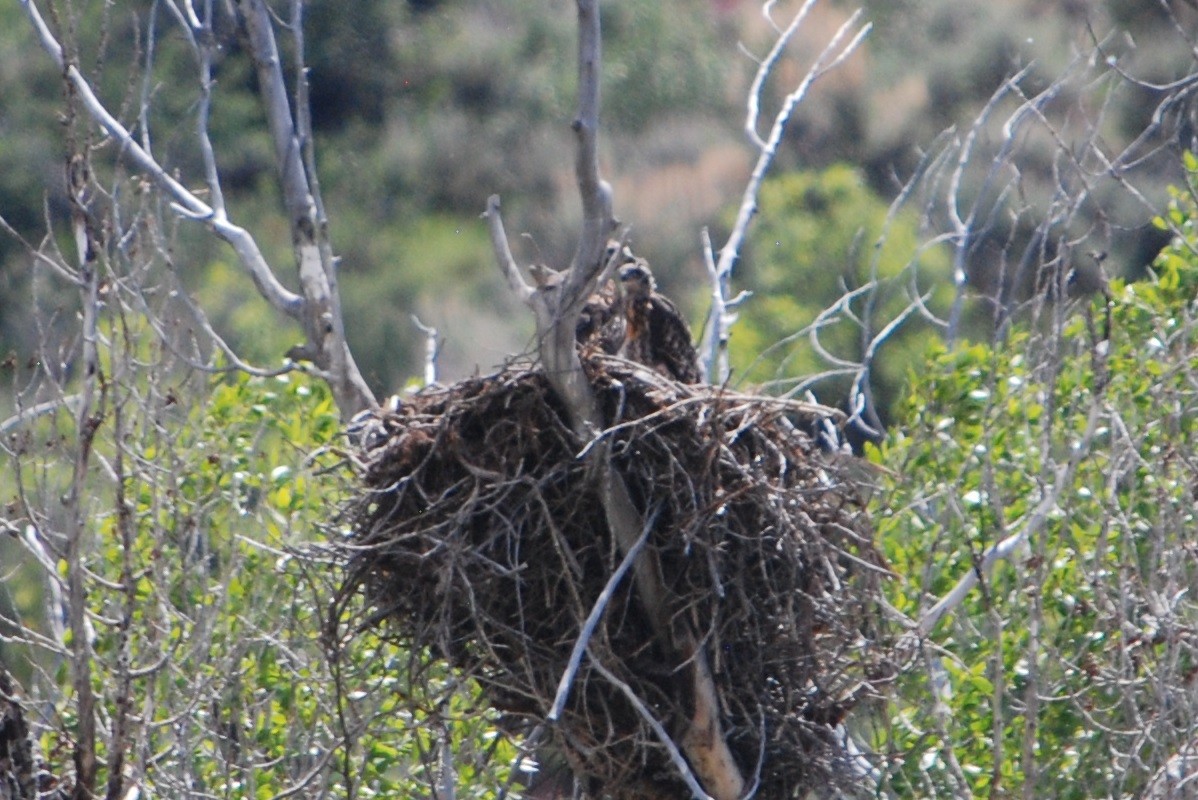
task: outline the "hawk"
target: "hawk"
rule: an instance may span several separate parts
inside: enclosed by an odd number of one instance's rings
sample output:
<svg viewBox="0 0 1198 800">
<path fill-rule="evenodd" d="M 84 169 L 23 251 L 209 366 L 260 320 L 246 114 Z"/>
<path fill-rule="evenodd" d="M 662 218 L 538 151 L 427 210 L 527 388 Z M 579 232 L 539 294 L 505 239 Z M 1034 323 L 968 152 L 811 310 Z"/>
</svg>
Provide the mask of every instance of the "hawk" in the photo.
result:
<svg viewBox="0 0 1198 800">
<path fill-rule="evenodd" d="M 624 293 L 625 338 L 621 354 L 628 359 L 645 365 L 679 382 L 691 384 L 700 382 L 701 377 L 696 352 L 688 325 L 674 303 L 656 290 L 656 283 L 646 261 L 628 253 L 629 260 L 620 268 L 619 277 Z"/>
<path fill-rule="evenodd" d="M 580 313 L 575 330 L 577 342 L 584 351 L 594 349 L 610 355 L 616 355 L 625 341 L 625 321 L 623 317 L 617 287 L 614 281 L 609 280 L 588 297 Z"/>
</svg>

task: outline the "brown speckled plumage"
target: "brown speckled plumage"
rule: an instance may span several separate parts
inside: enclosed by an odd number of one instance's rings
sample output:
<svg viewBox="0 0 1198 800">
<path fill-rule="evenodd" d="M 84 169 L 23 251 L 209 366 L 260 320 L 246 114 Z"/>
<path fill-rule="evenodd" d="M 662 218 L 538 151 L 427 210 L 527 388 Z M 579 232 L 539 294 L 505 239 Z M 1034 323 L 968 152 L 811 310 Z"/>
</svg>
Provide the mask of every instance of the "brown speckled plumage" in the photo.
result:
<svg viewBox="0 0 1198 800">
<path fill-rule="evenodd" d="M 702 379 L 689 327 L 673 301 L 656 291 L 656 284 L 646 262 L 642 259 L 635 258 L 620 269 L 620 279 L 624 292 L 625 334 L 622 355 L 630 360 L 643 364 L 681 383 L 697 383 Z"/>
</svg>

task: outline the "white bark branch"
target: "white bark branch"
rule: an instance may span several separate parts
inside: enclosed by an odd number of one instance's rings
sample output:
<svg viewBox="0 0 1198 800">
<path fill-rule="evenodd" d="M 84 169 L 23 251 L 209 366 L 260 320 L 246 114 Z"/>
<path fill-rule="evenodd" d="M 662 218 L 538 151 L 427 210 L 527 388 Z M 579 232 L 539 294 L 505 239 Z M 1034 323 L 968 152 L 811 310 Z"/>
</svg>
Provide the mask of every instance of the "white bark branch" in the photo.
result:
<svg viewBox="0 0 1198 800">
<path fill-rule="evenodd" d="M 98 762 L 96 748 L 97 727 L 96 710 L 97 700 L 92 680 L 92 640 L 88 618 L 88 590 L 84 560 L 90 542 L 86 540 L 90 531 L 85 502 L 90 497 L 88 475 L 91 466 L 95 436 L 104 419 L 107 390 L 102 371 L 98 326 L 101 244 L 88 207 L 90 168 L 85 155 L 87 145 L 76 145 L 68 166 L 67 182 L 80 277 L 82 377 L 75 417 L 75 442 L 72 477 L 66 496 L 67 519 L 65 551 L 67 626 L 71 634 L 69 662 L 73 689 L 77 698 L 74 755 L 78 786 L 89 795 L 95 787 Z"/>
<path fill-rule="evenodd" d="M 747 233 L 749 225 L 757 210 L 757 198 L 764 178 L 777 153 L 777 149 L 795 108 L 801 102 L 815 81 L 840 64 L 854 52 L 871 29 L 871 23 L 863 24 L 842 47 L 842 42 L 857 25 L 862 13 L 859 9 L 845 21 L 822 51 L 798 85 L 785 99 L 774 118 L 768 138 L 763 140 L 758 132 L 761 93 L 765 82 L 789 40 L 798 29 L 816 0 L 807 0 L 797 13 L 788 27 L 782 31 L 770 52 L 760 64 L 749 94 L 745 131 L 750 141 L 759 151 L 757 160 L 743 193 L 733 228 L 728 239 L 720 251 L 716 269 L 717 278 L 724 298 L 728 297 L 731 274 Z M 708 377 L 709 382 L 716 384 L 725 382 L 729 373 L 725 352 L 716 362 Z M 702 338 L 709 348 L 719 344 L 714 329 L 719 323 L 711 313 Z M 773 3 L 766 3 L 765 9 L 766 17 Z"/>
<path fill-rule="evenodd" d="M 311 133 L 300 128 L 293 117 L 274 34 L 270 11 L 262 0 L 237 0 L 249 50 L 257 72 L 260 91 L 273 141 L 285 205 L 289 218 L 301 286 L 306 303 L 301 320 L 307 337 L 308 356 L 321 370 L 345 419 L 378 403 L 360 373 L 346 341 L 337 282 L 337 267 L 328 238 L 327 222 L 320 212 L 314 192 L 314 162 L 305 163 L 301 137 Z M 301 80 L 300 97 L 307 96 Z M 296 21 L 302 20 L 297 10 Z"/>
<path fill-rule="evenodd" d="M 424 373 L 423 377 L 425 386 L 431 386 L 437 382 L 437 356 L 439 347 L 438 332 L 437 328 L 424 324 L 414 313 L 411 318 L 416 328 L 423 334 L 425 339 L 424 358 Z"/>
<path fill-rule="evenodd" d="M 610 577 L 596 600 L 581 629 L 555 694 L 555 699 L 547 718 L 551 722 L 555 722 L 560 716 L 563 710 L 583 655 L 587 649 L 594 631 L 618 585 L 634 562 L 648 539 L 656 513 L 647 520 L 640 537 L 625 554 L 617 568 Z"/>
<path fill-rule="evenodd" d="M 25 9 L 44 48 L 63 71 L 89 115 L 115 139 L 121 153 L 139 170 L 147 174 L 157 186 L 168 194 L 186 216 L 207 223 L 215 233 L 231 245 L 253 280 L 258 291 L 275 309 L 292 317 L 299 316 L 304 303 L 303 298 L 287 289 L 278 281 L 249 233 L 222 216 L 172 177 L 156 160 L 137 143 L 130 132 L 109 113 L 75 65 L 65 65 L 62 48 L 46 24 L 33 0 L 20 0 Z"/>
<path fill-rule="evenodd" d="M 598 158 L 598 141 L 602 52 L 601 45 L 599 7 L 597 0 L 578 0 L 579 42 L 579 95 L 578 112 L 572 125 L 577 138 L 575 169 L 583 206 L 582 230 L 570 273 L 567 277 L 564 298 L 570 306 L 581 302 L 589 293 L 589 286 L 603 266 L 602 257 L 608 237 L 613 230 L 612 193 L 610 186 L 600 176 Z"/>
<path fill-rule="evenodd" d="M 500 196 L 492 194 L 488 199 L 486 209 L 481 216 L 487 221 L 493 250 L 496 256 L 499 267 L 513 293 L 526 305 L 531 305 L 534 289 L 523 277 L 512 254 L 500 212 Z"/>
</svg>

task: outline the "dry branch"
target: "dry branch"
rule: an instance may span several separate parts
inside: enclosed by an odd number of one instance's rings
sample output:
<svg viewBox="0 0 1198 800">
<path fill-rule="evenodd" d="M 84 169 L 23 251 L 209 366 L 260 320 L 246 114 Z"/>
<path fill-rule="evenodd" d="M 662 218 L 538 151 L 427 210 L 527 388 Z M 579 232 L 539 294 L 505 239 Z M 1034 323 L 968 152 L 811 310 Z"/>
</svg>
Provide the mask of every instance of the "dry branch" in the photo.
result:
<svg viewBox="0 0 1198 800">
<path fill-rule="evenodd" d="M 722 307 L 734 302 L 729 300 L 731 275 L 748 231 L 748 227 L 757 210 L 757 199 L 761 185 L 773 161 L 792 114 L 816 80 L 838 66 L 855 51 L 869 32 L 871 25 L 867 23 L 858 28 L 848 42 L 843 44 L 845 37 L 856 27 L 861 15 L 860 9 L 846 20 L 821 52 L 798 85 L 784 100 L 774 118 L 768 138 L 763 139 L 758 132 L 761 96 L 765 82 L 790 40 L 805 19 L 815 0 L 807 0 L 784 30 L 779 28 L 779 35 L 769 53 L 760 63 L 748 96 L 745 132 L 759 154 L 742 196 L 735 222 L 727 240 L 720 249 L 712 277 L 713 291 L 721 300 Z M 721 384 L 728 378 L 726 317 L 711 313 L 702 336 L 701 352 L 705 354 L 708 381 Z M 768 20 L 773 3 L 767 1 L 763 10 Z"/>
<path fill-rule="evenodd" d="M 299 275 L 301 293 L 292 292 L 278 278 L 250 232 L 231 221 L 225 210 L 218 172 L 207 129 L 211 87 L 211 17 L 199 18 L 188 2 L 186 12 L 168 3 L 198 63 L 201 92 L 198 113 L 197 139 L 204 166 L 204 178 L 212 203 L 206 203 L 171 174 L 104 105 L 78 67 L 69 61 L 53 31 L 44 20 L 34 0 L 21 0 L 40 43 L 58 66 L 85 111 L 116 141 L 121 158 L 145 175 L 172 201 L 176 213 L 204 224 L 233 248 L 260 296 L 275 309 L 302 324 L 306 341 L 292 355 L 311 361 L 329 385 L 345 418 L 376 403 L 347 347 L 336 281 L 336 266 L 328 240 L 327 227 L 315 193 L 311 159 L 305 162 L 301 141 L 305 132 L 292 116 L 269 10 L 261 0 L 238 0 L 247 46 L 258 72 L 260 91 L 273 140 Z M 141 131 L 142 143 L 149 143 L 148 131 Z M 142 122 L 148 117 L 142 108 Z"/>
</svg>

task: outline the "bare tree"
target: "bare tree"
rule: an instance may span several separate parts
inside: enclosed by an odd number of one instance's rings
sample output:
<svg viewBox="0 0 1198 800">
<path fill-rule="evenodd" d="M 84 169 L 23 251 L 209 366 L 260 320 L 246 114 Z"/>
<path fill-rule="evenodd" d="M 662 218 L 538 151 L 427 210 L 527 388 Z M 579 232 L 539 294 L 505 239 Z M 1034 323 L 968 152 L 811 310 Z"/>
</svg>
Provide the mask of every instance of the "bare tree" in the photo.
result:
<svg viewBox="0 0 1198 800">
<path fill-rule="evenodd" d="M 140 110 L 141 141 L 107 109 L 58 37 L 46 23 L 35 0 L 21 0 L 44 48 L 63 72 L 71 94 L 82 108 L 114 141 L 123 160 L 154 183 L 179 215 L 202 224 L 231 246 L 262 298 L 276 311 L 299 322 L 307 340 L 288 354 L 297 362 L 311 362 L 316 373 L 329 383 L 346 418 L 376 402 L 361 376 L 346 343 L 337 280 L 337 264 L 328 235 L 328 223 L 316 175 L 304 53 L 302 2 L 291 2 L 292 15 L 288 25 L 294 38 L 296 87 L 294 102 L 287 93 L 272 14 L 263 0 L 249 0 L 236 4 L 236 20 L 256 69 L 260 94 L 274 146 L 276 165 L 290 228 L 300 287 L 299 293 L 287 288 L 267 261 L 253 235 L 228 217 L 217 160 L 208 132 L 214 50 L 218 45 L 213 26 L 215 14 L 223 7 L 208 0 L 198 10 L 193 2 L 164 2 L 189 46 L 195 61 L 200 92 L 197 114 L 196 146 L 202 157 L 207 203 L 156 160 L 150 149 L 146 109 Z M 248 370 L 209 326 L 207 332 L 238 367 Z"/>
</svg>

